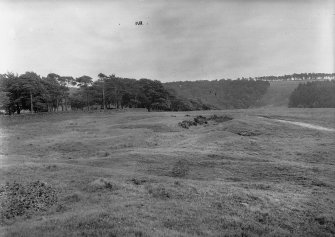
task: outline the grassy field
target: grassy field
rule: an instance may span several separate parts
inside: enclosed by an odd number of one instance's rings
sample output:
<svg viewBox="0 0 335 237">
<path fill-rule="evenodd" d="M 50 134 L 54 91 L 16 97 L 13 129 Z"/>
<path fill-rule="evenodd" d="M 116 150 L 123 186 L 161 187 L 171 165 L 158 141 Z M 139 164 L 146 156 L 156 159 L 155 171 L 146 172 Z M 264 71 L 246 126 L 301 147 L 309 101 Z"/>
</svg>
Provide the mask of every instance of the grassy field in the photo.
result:
<svg viewBox="0 0 335 237">
<path fill-rule="evenodd" d="M 275 122 L 272 118 L 306 122 L 335 129 L 335 109 L 267 109 L 222 111 L 172 112 L 150 112 L 62 113 L 51 115 L 39 115 L 1 118 L 0 180 L 2 187 L 0 191 L 1 211 L 0 235 L 7 236 L 335 236 L 335 133 L 304 128 L 290 124 Z M 213 114 L 230 116 L 234 119 L 223 123 L 212 121 L 207 124 L 184 129 L 178 126 L 179 122 L 192 119 L 197 115 L 209 116 Z M 15 191 L 16 196 L 11 194 L 8 187 Z"/>
</svg>

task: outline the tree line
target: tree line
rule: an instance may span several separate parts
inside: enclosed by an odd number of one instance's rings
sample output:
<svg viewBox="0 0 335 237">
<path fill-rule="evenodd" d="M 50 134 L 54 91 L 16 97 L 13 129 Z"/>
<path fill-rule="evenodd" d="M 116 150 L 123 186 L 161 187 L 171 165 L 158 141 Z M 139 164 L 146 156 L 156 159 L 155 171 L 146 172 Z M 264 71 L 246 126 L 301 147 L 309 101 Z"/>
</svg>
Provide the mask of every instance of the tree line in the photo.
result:
<svg viewBox="0 0 335 237">
<path fill-rule="evenodd" d="M 0 108 L 4 110 L 9 114 L 20 114 L 22 110 L 29 110 L 32 112 L 44 112 L 75 110 L 83 110 L 121 108 L 145 108 L 149 111 L 154 110 L 175 111 L 184 110 L 209 109 L 212 107 L 204 105 L 200 102 L 186 99 L 179 96 L 172 90 L 167 90 L 160 81 L 147 79 L 144 78 L 139 80 L 127 78 L 117 77 L 113 74 L 108 76 L 102 73 L 98 74 L 98 79 L 94 81 L 91 77 L 85 75 L 77 78 L 69 76 L 63 76 L 53 73 L 48 74 L 46 77 L 42 77 L 33 72 L 27 72 L 20 75 L 12 73 L 0 74 Z"/>
<path fill-rule="evenodd" d="M 291 94 L 289 100 L 289 107 L 317 108 L 335 108 L 335 81 L 312 81 L 314 82 L 300 83 L 298 86 Z"/>
<path fill-rule="evenodd" d="M 335 79 L 335 73 L 298 73 L 300 74 L 295 73 L 293 74 L 278 76 L 269 76 L 255 77 L 254 79 L 258 80 L 273 81 L 279 81 L 298 80 L 330 80 Z"/>
</svg>

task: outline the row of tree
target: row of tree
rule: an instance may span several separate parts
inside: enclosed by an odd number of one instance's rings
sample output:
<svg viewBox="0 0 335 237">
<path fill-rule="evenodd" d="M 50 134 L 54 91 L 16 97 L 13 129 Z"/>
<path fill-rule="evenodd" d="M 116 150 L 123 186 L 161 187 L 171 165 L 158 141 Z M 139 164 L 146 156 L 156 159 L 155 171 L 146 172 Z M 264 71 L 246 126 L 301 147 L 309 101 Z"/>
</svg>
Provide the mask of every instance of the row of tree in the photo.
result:
<svg viewBox="0 0 335 237">
<path fill-rule="evenodd" d="M 10 73 L 0 75 L 0 108 L 5 110 L 9 114 L 19 113 L 23 110 L 30 110 L 31 112 L 54 111 L 65 111 L 71 108 L 73 110 L 108 109 L 113 108 L 136 107 L 145 108 L 149 111 L 154 110 L 173 110 L 175 111 L 182 110 L 209 109 L 213 107 L 204 105 L 199 101 L 194 101 L 183 98 L 179 96 L 172 90 L 165 89 L 161 82 L 156 80 L 142 79 L 138 80 L 118 77 L 114 75 L 107 76 L 101 73 L 98 75 L 98 79 L 95 81 L 90 77 L 85 75 L 77 78 L 66 76 L 61 76 L 54 73 L 50 73 L 45 77 L 41 77 L 33 72 L 27 72 L 21 75 Z"/>
<path fill-rule="evenodd" d="M 316 108 L 335 108 L 335 81 L 313 81 L 315 82 L 300 83 L 296 89 L 291 93 L 289 100 L 289 107 L 293 107 Z"/>
<path fill-rule="evenodd" d="M 301 73 L 299 74 L 295 73 L 293 74 L 278 76 L 265 76 L 253 78 L 257 80 L 274 81 L 280 81 L 299 80 L 331 80 L 335 79 L 335 73 Z"/>
</svg>

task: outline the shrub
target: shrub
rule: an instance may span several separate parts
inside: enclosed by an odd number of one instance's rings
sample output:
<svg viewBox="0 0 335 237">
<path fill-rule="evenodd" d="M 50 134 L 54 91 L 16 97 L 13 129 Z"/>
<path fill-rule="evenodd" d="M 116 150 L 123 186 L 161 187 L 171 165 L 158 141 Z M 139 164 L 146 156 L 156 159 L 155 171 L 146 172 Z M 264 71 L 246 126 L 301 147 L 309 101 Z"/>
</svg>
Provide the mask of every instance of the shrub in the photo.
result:
<svg viewBox="0 0 335 237">
<path fill-rule="evenodd" d="M 55 189 L 49 185 L 43 182 L 39 181 L 35 181 L 26 184 L 16 183 L 18 182 L 8 183 L 0 188 L 0 194 L 1 218 L 9 219 L 13 218 L 17 216 L 22 216 L 31 212 L 45 211 L 57 202 L 57 194 Z"/>
<path fill-rule="evenodd" d="M 197 126 L 197 123 L 193 121 L 188 120 L 184 120 L 184 121 L 178 123 L 179 126 L 186 129 L 189 129 L 190 126 Z"/>
</svg>

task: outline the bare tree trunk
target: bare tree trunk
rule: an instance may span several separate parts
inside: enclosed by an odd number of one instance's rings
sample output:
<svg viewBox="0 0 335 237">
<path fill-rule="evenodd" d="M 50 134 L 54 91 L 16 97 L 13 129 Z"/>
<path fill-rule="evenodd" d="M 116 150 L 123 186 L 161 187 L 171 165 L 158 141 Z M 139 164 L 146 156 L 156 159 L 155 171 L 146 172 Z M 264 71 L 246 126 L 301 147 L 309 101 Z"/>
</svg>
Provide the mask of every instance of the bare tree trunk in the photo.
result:
<svg viewBox="0 0 335 237">
<path fill-rule="evenodd" d="M 18 103 L 17 102 L 16 107 L 17 114 L 20 114 L 20 110 L 21 110 Z"/>
<path fill-rule="evenodd" d="M 86 94 L 87 104 L 87 109 L 89 112 L 89 106 L 88 93 Z"/>
<path fill-rule="evenodd" d="M 33 113 L 33 102 L 32 93 L 30 90 L 30 101 L 31 113 Z"/>
<path fill-rule="evenodd" d="M 102 89 L 103 95 L 103 110 L 106 111 L 105 95 L 105 79 L 103 82 L 103 91 Z"/>
</svg>

